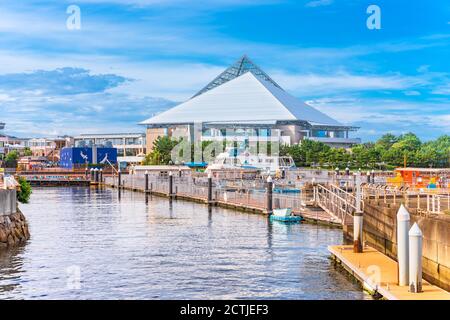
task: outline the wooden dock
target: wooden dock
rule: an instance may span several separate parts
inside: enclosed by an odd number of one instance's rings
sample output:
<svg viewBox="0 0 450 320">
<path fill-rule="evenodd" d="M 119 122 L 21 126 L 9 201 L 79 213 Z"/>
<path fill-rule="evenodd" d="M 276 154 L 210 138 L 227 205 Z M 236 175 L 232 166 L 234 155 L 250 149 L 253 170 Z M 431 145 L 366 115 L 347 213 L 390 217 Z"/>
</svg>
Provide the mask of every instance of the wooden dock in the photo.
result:
<svg viewBox="0 0 450 320">
<path fill-rule="evenodd" d="M 407 286 L 397 286 L 398 276 L 398 271 L 397 262 L 378 251 L 370 247 L 365 247 L 363 253 L 353 253 L 353 245 L 337 245 L 335 246 L 329 246 L 328 249 L 332 255 L 333 259 L 340 264 L 352 275 L 362 283 L 364 288 L 372 294 L 379 295 L 388 300 L 450 300 L 450 293 L 423 280 L 422 293 L 410 293 Z"/>
</svg>

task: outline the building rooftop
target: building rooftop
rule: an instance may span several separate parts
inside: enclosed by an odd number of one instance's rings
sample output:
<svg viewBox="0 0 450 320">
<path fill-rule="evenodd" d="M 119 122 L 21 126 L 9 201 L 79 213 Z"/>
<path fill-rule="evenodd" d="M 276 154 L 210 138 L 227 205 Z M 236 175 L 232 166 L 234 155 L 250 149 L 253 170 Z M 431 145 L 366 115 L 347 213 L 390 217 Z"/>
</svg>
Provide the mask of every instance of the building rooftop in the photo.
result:
<svg viewBox="0 0 450 320">
<path fill-rule="evenodd" d="M 208 123 L 212 122 L 216 123 L 235 122 L 248 123 L 267 122 L 272 123 L 285 121 L 290 122 L 308 122 L 334 126 L 344 126 L 330 117 L 289 94 L 271 81 L 264 80 L 251 70 L 224 83 L 195 96 L 189 100 L 151 118 L 141 123 L 141 124 L 150 126 L 184 124 L 189 124 L 199 122 Z"/>
<path fill-rule="evenodd" d="M 195 95 L 194 97 L 198 96 L 221 85 L 242 75 L 248 72 L 252 72 L 256 76 L 261 79 L 269 82 L 276 87 L 282 89 L 279 85 L 257 66 L 245 55 L 242 57 L 218 76 Z"/>
<path fill-rule="evenodd" d="M 81 134 L 73 138 L 77 139 L 96 138 L 116 138 L 114 137 L 123 138 L 123 137 L 130 138 L 136 138 L 140 137 L 145 136 L 145 133 L 112 133 L 108 134 L 107 133 L 103 134 Z"/>
</svg>

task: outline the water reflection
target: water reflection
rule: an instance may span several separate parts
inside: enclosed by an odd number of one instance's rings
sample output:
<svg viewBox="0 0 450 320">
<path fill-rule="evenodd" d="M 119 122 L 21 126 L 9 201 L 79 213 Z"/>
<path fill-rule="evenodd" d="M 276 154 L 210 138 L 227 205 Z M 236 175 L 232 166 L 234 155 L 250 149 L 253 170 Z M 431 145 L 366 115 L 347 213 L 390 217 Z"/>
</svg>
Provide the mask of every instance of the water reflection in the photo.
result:
<svg viewBox="0 0 450 320">
<path fill-rule="evenodd" d="M 32 237 L 26 245 L 0 254 L 0 298 L 101 299 L 126 299 L 131 298 L 154 299 L 228 299 L 250 298 L 261 299 L 364 299 L 361 289 L 333 267 L 328 259 L 326 245 L 343 241 L 341 231 L 315 225 L 285 224 L 269 221 L 265 216 L 244 213 L 183 201 L 173 201 L 149 195 L 124 191 L 83 188 L 57 188 L 53 189 L 35 189 L 30 204 L 21 207 L 29 221 Z M 80 284 L 77 290 L 77 269 Z"/>
</svg>

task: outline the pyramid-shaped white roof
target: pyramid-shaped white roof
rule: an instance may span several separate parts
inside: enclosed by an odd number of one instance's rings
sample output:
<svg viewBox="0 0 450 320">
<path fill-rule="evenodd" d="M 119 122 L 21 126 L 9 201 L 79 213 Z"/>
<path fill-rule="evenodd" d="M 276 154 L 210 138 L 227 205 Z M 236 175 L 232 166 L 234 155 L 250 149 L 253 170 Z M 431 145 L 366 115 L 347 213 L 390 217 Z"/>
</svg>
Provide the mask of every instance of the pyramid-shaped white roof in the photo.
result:
<svg viewBox="0 0 450 320">
<path fill-rule="evenodd" d="M 201 90 L 196 94 L 195 93 L 194 97 L 200 95 L 221 85 L 242 75 L 248 72 L 252 72 L 258 78 L 269 82 L 278 88 L 282 89 L 274 80 L 255 64 L 245 55 L 238 60 L 230 66 L 209 83 Z"/>
<path fill-rule="evenodd" d="M 155 125 L 188 124 L 198 122 L 209 123 L 231 122 L 242 123 L 289 121 L 305 121 L 317 124 L 336 126 L 343 126 L 339 122 L 299 100 L 270 82 L 260 79 L 251 72 L 246 73 L 227 82 L 155 116 L 143 122 L 144 125 Z"/>
</svg>

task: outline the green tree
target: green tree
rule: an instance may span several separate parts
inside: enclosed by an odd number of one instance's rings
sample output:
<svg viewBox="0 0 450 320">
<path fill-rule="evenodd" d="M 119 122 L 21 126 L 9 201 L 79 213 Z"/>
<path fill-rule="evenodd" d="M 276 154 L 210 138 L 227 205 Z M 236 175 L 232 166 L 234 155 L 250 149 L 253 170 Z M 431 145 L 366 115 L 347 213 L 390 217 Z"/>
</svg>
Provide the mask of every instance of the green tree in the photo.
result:
<svg viewBox="0 0 450 320">
<path fill-rule="evenodd" d="M 331 148 L 323 143 L 310 140 L 303 140 L 301 143 L 290 146 L 284 146 L 280 148 L 280 153 L 283 155 L 288 155 L 292 157 L 297 166 L 310 166 L 314 164 L 322 165 L 328 161 L 328 153 L 330 152 Z"/>
<path fill-rule="evenodd" d="M 388 150 L 392 145 L 398 141 L 398 137 L 390 133 L 388 133 L 381 136 L 381 138 L 377 140 L 376 145 L 380 147 L 385 150 Z"/>
<path fill-rule="evenodd" d="M 444 135 L 435 140 L 429 141 L 421 145 L 420 149 L 416 153 L 417 165 L 428 167 L 450 167 L 449 159 L 450 161 L 450 136 Z"/>
<path fill-rule="evenodd" d="M 32 156 L 32 152 L 30 148 L 26 147 L 24 150 L 24 156 Z"/>
<path fill-rule="evenodd" d="M 5 163 L 6 167 L 11 168 L 12 168 L 17 166 L 17 161 L 19 158 L 19 153 L 15 150 L 8 153 L 5 158 Z"/>
<path fill-rule="evenodd" d="M 382 154 L 382 159 L 387 163 L 396 166 L 403 166 L 405 158 L 406 160 L 406 165 L 409 166 L 415 165 L 416 161 L 416 154 L 419 149 L 421 145 L 421 141 L 415 134 L 411 133 L 407 133 L 407 134 L 399 136 L 396 142 L 387 150 Z"/>
<path fill-rule="evenodd" d="M 18 181 L 20 185 L 20 188 L 17 193 L 17 200 L 21 203 L 28 203 L 31 195 L 32 193 L 32 189 L 30 183 L 24 178 L 19 176 Z"/>
<path fill-rule="evenodd" d="M 173 139 L 167 136 L 159 136 L 153 143 L 153 151 L 147 155 L 143 162 L 144 165 L 165 165 L 170 164 L 171 160 L 171 152 L 174 147 L 180 142 L 175 139 Z"/>
</svg>

